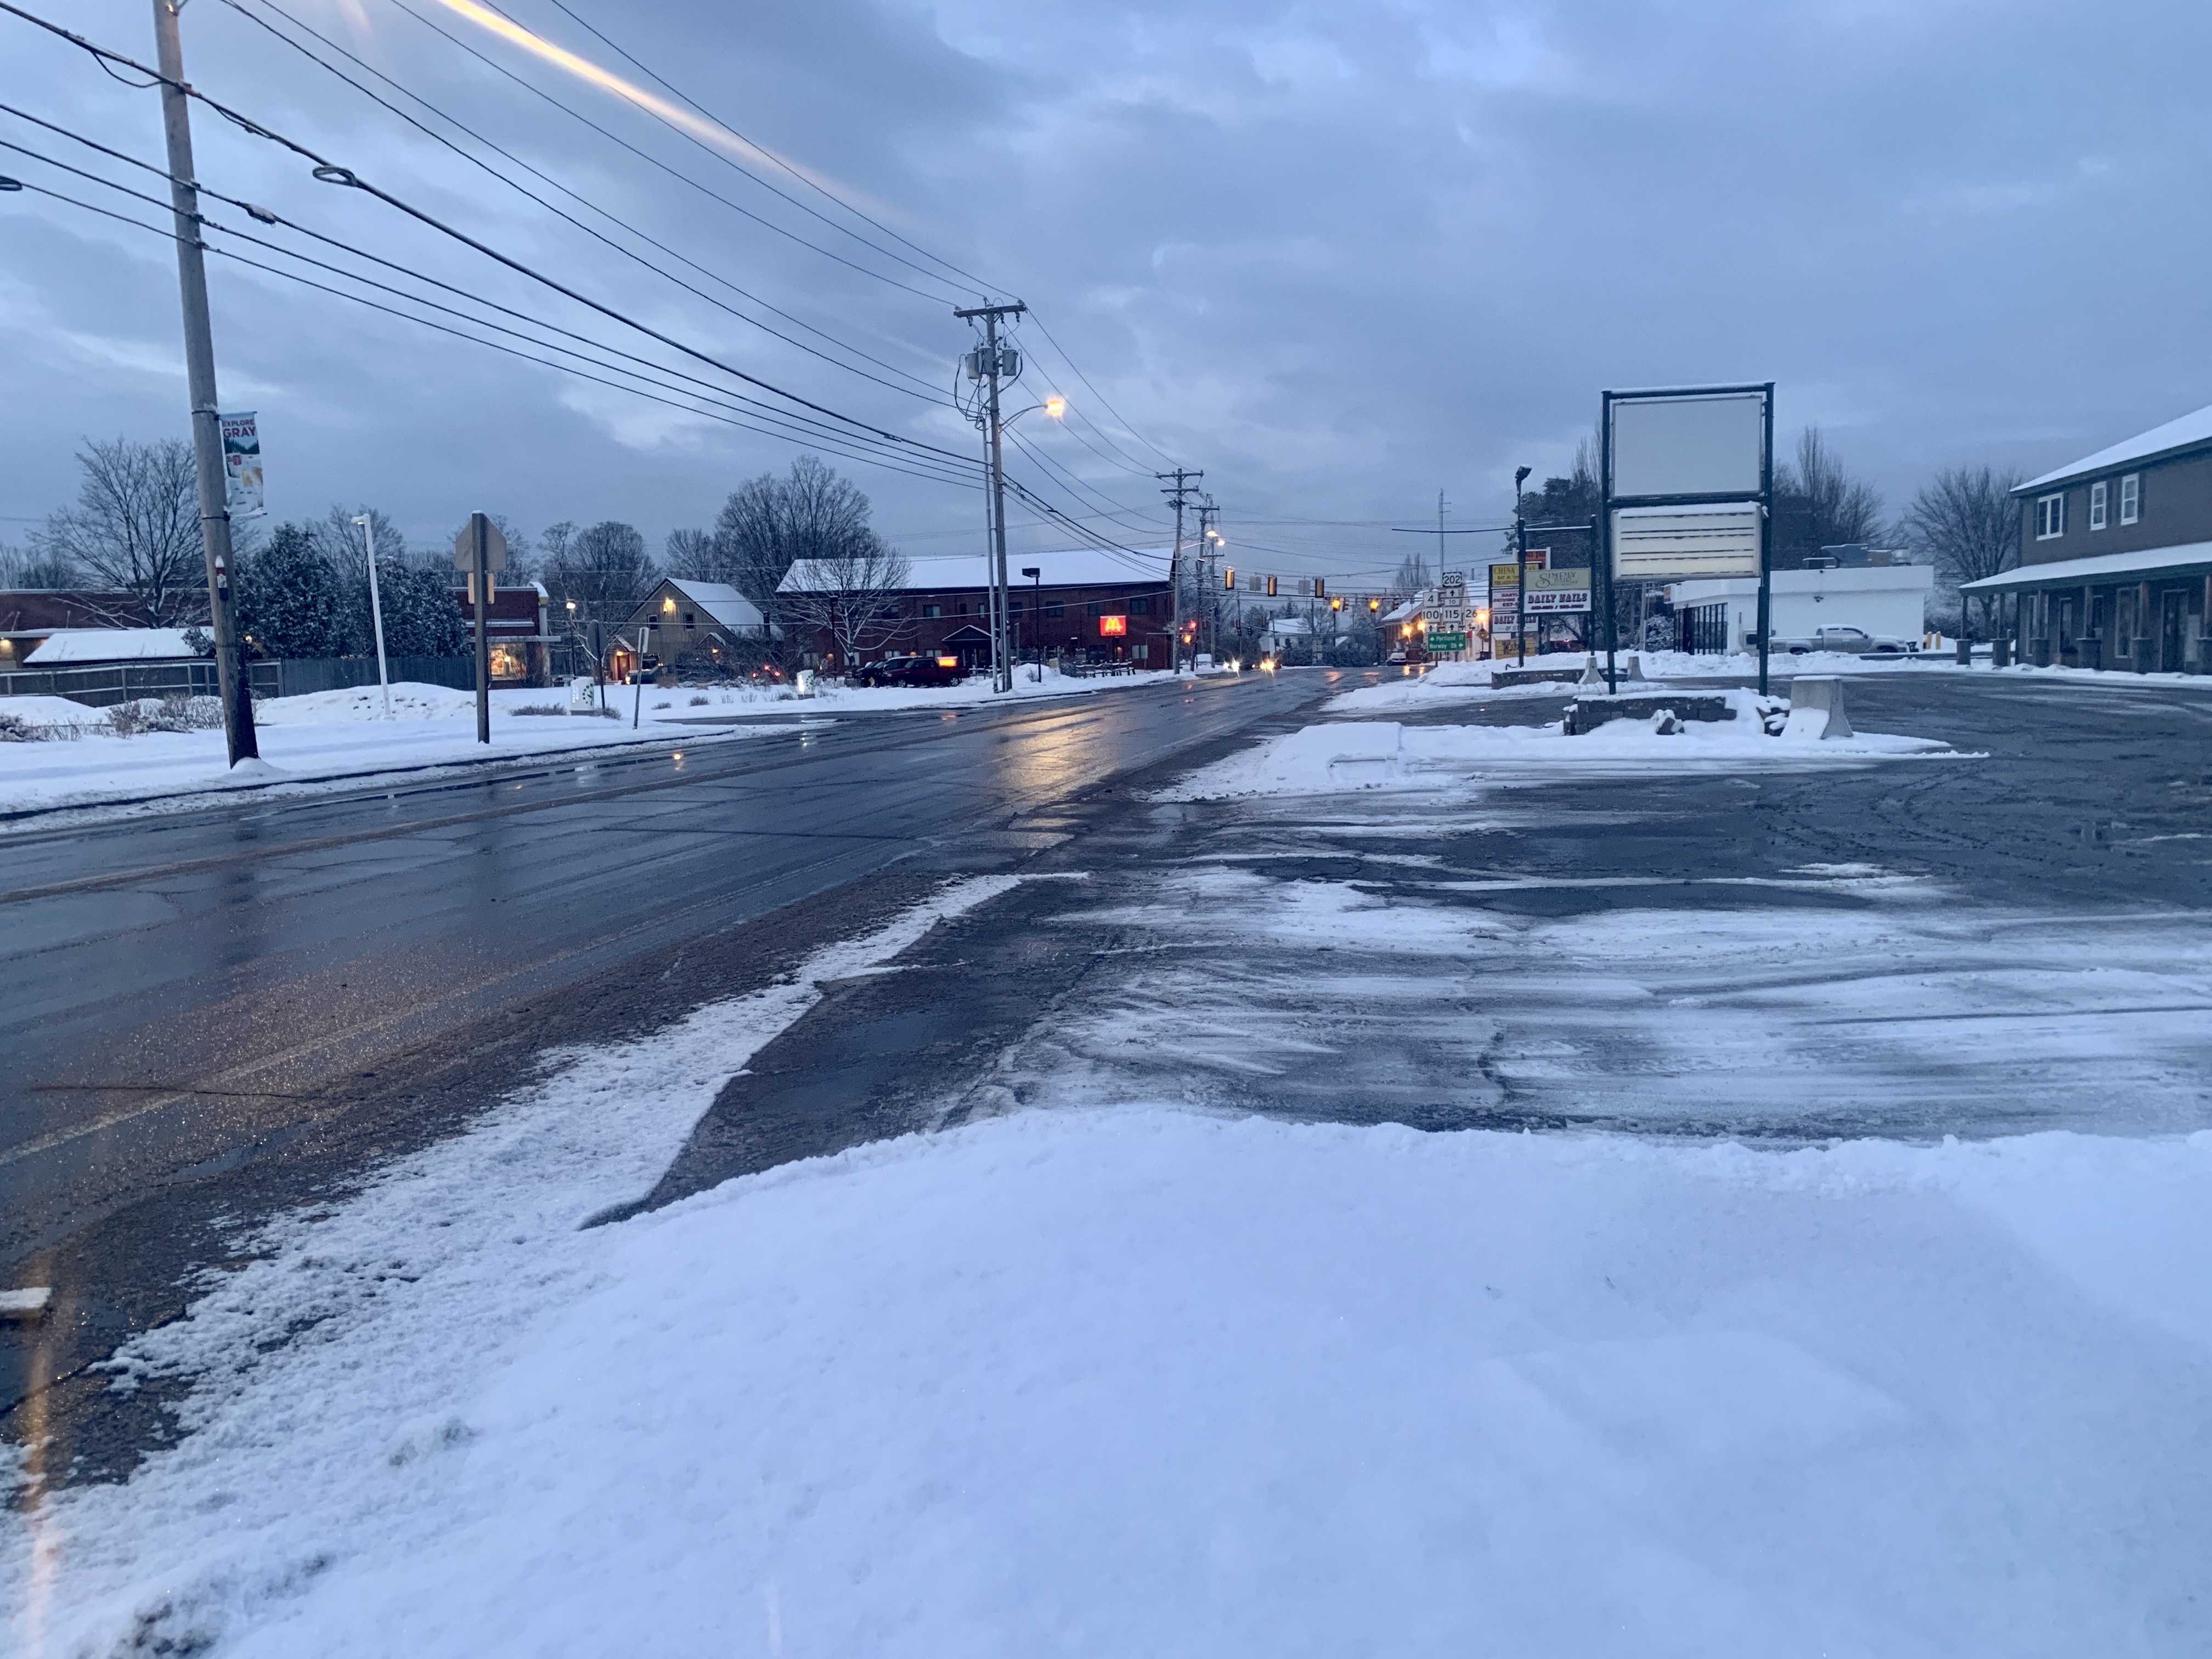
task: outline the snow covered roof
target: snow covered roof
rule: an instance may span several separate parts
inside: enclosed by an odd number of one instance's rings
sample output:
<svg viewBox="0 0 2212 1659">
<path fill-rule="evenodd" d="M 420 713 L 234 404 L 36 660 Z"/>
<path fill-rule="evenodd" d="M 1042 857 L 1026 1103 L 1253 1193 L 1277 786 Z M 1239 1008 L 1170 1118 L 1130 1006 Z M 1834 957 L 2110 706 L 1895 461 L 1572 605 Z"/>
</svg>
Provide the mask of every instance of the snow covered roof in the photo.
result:
<svg viewBox="0 0 2212 1659">
<path fill-rule="evenodd" d="M 764 621 L 761 611 L 734 585 L 672 578 L 666 584 L 723 627 L 735 629 L 757 630 Z"/>
<path fill-rule="evenodd" d="M 2011 492 L 2018 496 L 2057 483 L 2212 442 L 2212 405 L 2208 405 L 2019 485 Z"/>
<path fill-rule="evenodd" d="M 1019 574 L 1025 566 L 1040 568 L 1042 586 L 1146 586 L 1166 583 L 1173 550 L 1165 548 L 1122 551 L 1085 548 L 1035 552 L 1008 552 L 1008 577 L 1011 586 L 1031 586 L 1032 580 Z M 899 591 L 916 592 L 987 589 L 991 585 L 988 556 L 981 553 L 909 557 L 909 573 Z M 785 592 L 817 591 L 837 585 L 822 577 L 814 561 L 799 561 L 786 576 L 778 591 Z"/>
<path fill-rule="evenodd" d="M 1960 592 L 1986 593 L 2033 588 L 2057 584 L 2132 575 L 2191 572 L 2212 568 L 2212 541 L 2190 544 L 2027 565 L 1990 578 L 1960 584 Z"/>
<path fill-rule="evenodd" d="M 1385 624 L 1411 621 L 1419 615 L 1425 598 L 1425 594 L 1404 602 L 1382 615 L 1382 620 Z"/>
<path fill-rule="evenodd" d="M 168 628 L 139 629 L 66 629 L 51 633 L 25 659 L 27 666 L 47 668 L 73 665 L 196 659 L 199 654 L 186 641 L 185 629 Z"/>
</svg>

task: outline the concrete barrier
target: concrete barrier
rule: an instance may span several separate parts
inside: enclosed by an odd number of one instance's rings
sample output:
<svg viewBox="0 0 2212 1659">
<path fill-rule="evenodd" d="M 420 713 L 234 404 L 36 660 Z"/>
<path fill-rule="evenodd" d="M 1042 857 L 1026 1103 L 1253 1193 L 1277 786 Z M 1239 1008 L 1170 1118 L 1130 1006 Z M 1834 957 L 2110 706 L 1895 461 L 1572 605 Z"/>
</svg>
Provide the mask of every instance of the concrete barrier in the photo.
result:
<svg viewBox="0 0 2212 1659">
<path fill-rule="evenodd" d="M 1497 687 L 1545 683 L 1573 684 L 1580 672 L 1566 658 L 1553 658 L 1553 666 L 1538 663 L 1509 668 L 1493 666 L 1490 683 Z"/>
<path fill-rule="evenodd" d="M 1809 734 L 1817 738 L 1848 738 L 1856 735 L 1845 710 L 1843 679 L 1834 677 L 1799 677 L 1793 679 L 1790 687 L 1790 713 L 1785 732 L 1790 735 Z"/>
<path fill-rule="evenodd" d="M 1620 720 L 1647 720 L 1663 711 L 1672 713 L 1678 721 L 1717 722 L 1735 718 L 1727 697 L 1719 695 L 1687 693 L 1677 690 L 1616 696 L 1578 696 L 1566 709 L 1562 729 L 1566 735 L 1583 735 L 1610 721 Z"/>
<path fill-rule="evenodd" d="M 1588 658 L 1585 667 L 1577 684 L 1581 686 L 1590 687 L 1601 686 L 1606 684 L 1605 676 L 1600 669 L 1595 653 L 1590 653 Z"/>
</svg>

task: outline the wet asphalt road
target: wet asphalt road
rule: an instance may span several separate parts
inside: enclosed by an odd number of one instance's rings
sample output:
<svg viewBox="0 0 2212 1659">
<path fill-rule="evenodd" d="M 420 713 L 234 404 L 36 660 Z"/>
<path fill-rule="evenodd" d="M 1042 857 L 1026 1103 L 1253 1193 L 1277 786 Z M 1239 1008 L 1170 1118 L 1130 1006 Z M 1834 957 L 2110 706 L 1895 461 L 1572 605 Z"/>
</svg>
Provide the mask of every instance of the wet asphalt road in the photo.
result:
<svg viewBox="0 0 2212 1659">
<path fill-rule="evenodd" d="M 701 1001 L 763 983 L 822 941 L 865 928 L 953 871 L 1001 868 L 1060 838 L 1005 826 L 1115 775 L 1312 703 L 1327 690 L 1319 675 L 1124 690 L 1011 708 L 889 714 L 650 753 L 512 767 L 488 775 L 12 836 L 0 842 L 0 1273 L 68 1291 L 74 1334 L 57 1349 L 52 1320 L 37 1365 L 48 1382 L 182 1305 L 181 1276 L 211 1261 L 255 1214 L 312 1197 L 403 1147 L 459 1126 L 556 1046 L 647 1030 Z M 31 1374 L 25 1334 L 0 1325 L 0 1407 L 21 1403 Z"/>
<path fill-rule="evenodd" d="M 1172 803 L 1140 798 L 1182 767 L 1134 775 L 1052 819 L 1071 835 L 1025 866 L 1090 878 L 1033 884 L 930 936 L 903 959 L 905 971 L 840 986 L 732 1079 L 647 1202 L 659 1205 L 786 1160 L 1006 1109 L 1151 1101 L 1303 1120 L 1808 1141 L 1867 1134 L 1926 1139 L 2033 1132 L 2170 1133 L 2212 1127 L 2212 686 L 2082 685 L 1916 671 L 1852 679 L 1848 703 L 1860 728 L 1944 738 L 1960 757 L 1796 768 L 1516 773 L 1490 763 L 1431 791 Z M 1565 697 L 1458 701 L 1410 718 L 1421 724 L 1529 725 L 1558 716 Z"/>
</svg>

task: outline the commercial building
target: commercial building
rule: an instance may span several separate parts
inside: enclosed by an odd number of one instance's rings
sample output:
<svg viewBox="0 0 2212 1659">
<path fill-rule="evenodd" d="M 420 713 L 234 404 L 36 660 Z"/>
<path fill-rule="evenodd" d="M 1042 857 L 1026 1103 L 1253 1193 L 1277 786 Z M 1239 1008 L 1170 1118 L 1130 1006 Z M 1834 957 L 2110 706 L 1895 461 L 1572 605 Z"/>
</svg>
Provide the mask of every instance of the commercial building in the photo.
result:
<svg viewBox="0 0 2212 1659">
<path fill-rule="evenodd" d="M 2212 672 L 2212 644 L 2206 638 L 2212 606 L 2212 406 L 2208 406 L 2030 480 L 2014 490 L 2021 514 L 2020 566 L 1999 575 L 1961 585 L 1963 594 L 1994 596 L 2003 602 L 2002 633 L 2033 663 L 2142 672 Z"/>
<path fill-rule="evenodd" d="M 495 580 L 485 620 L 491 677 L 495 684 L 543 685 L 549 682 L 550 667 L 550 649 L 554 641 L 548 630 L 548 593 L 542 583 L 532 581 L 505 585 Z M 475 605 L 464 586 L 456 585 L 455 597 L 469 633 L 468 652 L 474 652 Z"/>
<path fill-rule="evenodd" d="M 1770 573 L 1771 625 L 1778 640 L 1809 637 L 1824 627 L 1855 627 L 1874 636 L 1916 644 L 1923 636 L 1934 574 L 1930 567 L 1898 562 L 1887 549 L 1839 548 L 1823 551 L 1838 561 L 1831 567 L 1774 570 Z M 1698 579 L 1670 583 L 1664 592 L 1686 638 L 1680 648 L 1757 649 L 1758 582 L 1755 577 Z"/>
<path fill-rule="evenodd" d="M 779 592 L 794 602 L 779 616 L 787 635 L 798 640 L 807 664 L 840 672 L 901 651 L 957 655 L 969 670 L 988 667 L 990 660 L 990 561 L 978 553 L 909 558 L 902 580 L 872 593 L 842 594 L 835 567 L 802 560 L 787 574 Z M 1121 664 L 1163 669 L 1170 666 L 1174 607 L 1169 576 L 1172 550 L 1072 550 L 1008 554 L 1011 630 L 1017 655 L 1073 665 Z M 824 614 L 841 605 L 866 625 L 848 628 L 844 647 Z"/>
</svg>

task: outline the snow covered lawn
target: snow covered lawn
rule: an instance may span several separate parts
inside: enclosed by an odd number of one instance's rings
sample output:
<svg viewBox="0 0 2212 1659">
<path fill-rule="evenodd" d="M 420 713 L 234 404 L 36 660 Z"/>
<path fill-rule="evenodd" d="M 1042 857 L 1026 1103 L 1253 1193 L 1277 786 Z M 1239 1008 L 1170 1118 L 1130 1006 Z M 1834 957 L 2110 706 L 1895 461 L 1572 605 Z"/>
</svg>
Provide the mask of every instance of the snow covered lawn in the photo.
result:
<svg viewBox="0 0 2212 1659">
<path fill-rule="evenodd" d="M 3 1559 L 13 1628 L 31 1656 L 165 1647 L 228 1656 L 1192 1654 L 2067 1656 L 2187 1654 L 2212 1640 L 2202 1565 L 2212 1544 L 2212 1291 L 2198 1267 L 2212 1243 L 2212 1137 L 2135 1141 L 2060 1135 L 1916 1149 L 1878 1141 L 1786 1152 L 1611 1139 L 1287 1125 L 1135 1109 L 1027 1115 L 773 1171 L 617 1227 L 575 1232 L 578 1169 L 510 1243 L 477 1225 L 473 1261 L 434 1230 L 377 1234 L 422 1196 L 386 1188 L 291 1243 L 179 1342 L 231 1343 L 241 1391 L 124 1489 L 80 1489 L 31 1511 Z M 510 1204 L 532 1190 L 544 1156 L 507 1134 L 497 1159 Z M 251 1340 L 313 1308 L 319 1334 L 255 1362 Z M 348 1306 L 316 1305 L 343 1269 L 359 1281 Z"/>
<path fill-rule="evenodd" d="M 1620 719 L 1581 736 L 1567 737 L 1556 721 L 1522 726 L 1418 726 L 1390 721 L 1344 720 L 1309 726 L 1228 757 L 1155 793 L 1158 800 L 1202 800 L 1276 793 L 1316 793 L 1350 788 L 1442 787 L 1478 775 L 1525 779 L 1529 769 L 1656 767 L 1674 771 L 1692 767 L 1806 766 L 1951 752 L 1942 742 L 1911 737 L 1863 732 L 1853 738 L 1822 739 L 1799 724 L 1771 738 L 1763 731 L 1754 693 L 1726 688 L 1693 695 L 1726 697 L 1735 717 L 1719 722 L 1686 721 L 1678 732 L 1662 736 L 1650 721 Z"/>
<path fill-rule="evenodd" d="M 130 801 L 161 795 L 182 801 L 240 787 L 339 782 L 385 770 L 473 763 L 572 749 L 636 743 L 684 744 L 758 734 L 744 727 L 672 726 L 669 716 L 690 710 L 688 691 L 647 687 L 641 726 L 633 732 L 627 702 L 617 718 L 523 715 L 521 707 L 567 704 L 565 690 L 498 689 L 493 692 L 492 743 L 477 743 L 472 692 L 404 682 L 392 688 L 393 719 L 384 720 L 381 695 L 375 687 L 261 701 L 255 707 L 263 766 L 227 770 L 221 730 L 114 735 L 101 711 L 50 697 L 0 699 L 0 709 L 38 725 L 72 724 L 82 736 L 34 743 L 0 743 L 0 811 Z"/>
</svg>

